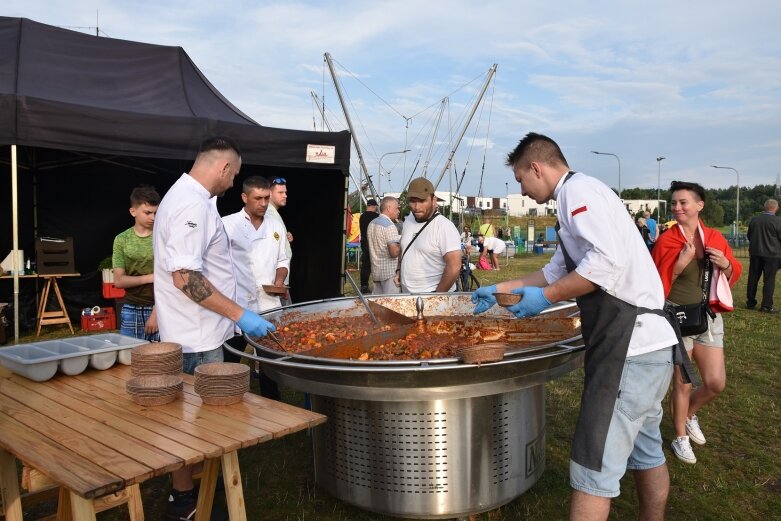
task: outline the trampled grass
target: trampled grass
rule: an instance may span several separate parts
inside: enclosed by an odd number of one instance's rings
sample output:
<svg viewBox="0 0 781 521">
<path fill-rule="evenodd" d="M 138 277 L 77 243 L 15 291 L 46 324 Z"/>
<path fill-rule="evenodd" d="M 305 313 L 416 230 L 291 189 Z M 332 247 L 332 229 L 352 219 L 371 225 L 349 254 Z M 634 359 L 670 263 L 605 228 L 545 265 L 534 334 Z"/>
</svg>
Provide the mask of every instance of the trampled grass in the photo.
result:
<svg viewBox="0 0 781 521">
<path fill-rule="evenodd" d="M 668 414 L 663 420 L 662 431 L 672 484 L 667 515 L 670 520 L 752 520 L 781 519 L 781 444 L 779 440 L 781 381 L 779 370 L 781 363 L 781 316 L 746 310 L 745 305 L 745 275 L 733 290 L 737 307 L 735 313 L 725 314 L 727 386 L 722 395 L 700 412 L 699 417 L 708 441 L 705 446 L 694 448 L 699 461 L 693 466 L 677 460 L 668 448 L 674 432 Z M 333 498 L 315 484 L 310 435 L 302 432 L 239 452 L 248 519 L 299 521 L 384 520 L 391 519 L 354 508 Z M 567 519 L 569 498 L 568 473 L 570 441 L 578 412 L 583 372 L 579 370 L 547 385 L 546 432 L 546 469 L 541 479 L 527 492 L 504 507 L 476 516 L 477 520 L 491 521 Z M 488 284 L 522 275 L 540 267 L 549 257 L 545 255 L 513 257 L 499 272 L 475 272 L 482 283 Z M 142 484 L 146 519 L 161 519 L 168 486 L 167 478 L 159 478 Z M 623 479 L 621 496 L 613 501 L 610 520 L 636 519 L 638 506 L 632 478 L 629 474 Z M 98 520 L 115 521 L 128 519 L 125 508 L 119 508 L 98 515 Z M 286 390 L 285 401 L 301 404 L 301 394 Z M 746 272 L 749 259 L 743 259 Z"/>
</svg>

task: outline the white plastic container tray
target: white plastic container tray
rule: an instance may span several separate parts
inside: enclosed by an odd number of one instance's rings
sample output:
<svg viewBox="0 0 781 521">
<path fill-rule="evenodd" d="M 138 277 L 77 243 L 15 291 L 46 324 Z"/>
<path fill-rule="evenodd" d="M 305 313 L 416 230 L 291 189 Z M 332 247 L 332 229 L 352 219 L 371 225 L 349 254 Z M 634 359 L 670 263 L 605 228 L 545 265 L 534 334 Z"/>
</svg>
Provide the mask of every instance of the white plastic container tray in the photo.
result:
<svg viewBox="0 0 781 521">
<path fill-rule="evenodd" d="M 96 369 L 109 369 L 117 360 L 126 365 L 130 365 L 130 348 L 148 342 L 132 337 L 115 333 L 105 333 L 96 335 L 72 337 L 62 339 L 37 342 L 4 348 L 0 348 L 0 363 L 13 372 L 35 381 L 44 381 L 53 377 L 57 370 L 67 375 L 76 375 L 85 370 L 88 365 Z"/>
</svg>

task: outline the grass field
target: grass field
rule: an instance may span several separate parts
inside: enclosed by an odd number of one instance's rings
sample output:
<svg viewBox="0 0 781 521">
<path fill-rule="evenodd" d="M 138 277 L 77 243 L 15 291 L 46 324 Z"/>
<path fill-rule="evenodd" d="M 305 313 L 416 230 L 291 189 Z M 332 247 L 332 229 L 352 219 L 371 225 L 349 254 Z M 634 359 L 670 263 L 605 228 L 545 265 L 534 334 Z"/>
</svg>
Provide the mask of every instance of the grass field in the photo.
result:
<svg viewBox="0 0 781 521">
<path fill-rule="evenodd" d="M 672 485 L 667 518 L 673 520 L 754 520 L 781 519 L 781 444 L 779 440 L 781 381 L 779 377 L 781 316 L 763 314 L 745 309 L 745 275 L 734 289 L 736 312 L 725 315 L 725 335 L 728 382 L 723 394 L 698 415 L 708 441 L 704 447 L 694 446 L 698 461 L 694 466 L 680 463 L 668 448 L 674 432 L 668 415 L 664 418 L 662 428 Z M 305 431 L 240 452 L 248 520 L 326 521 L 347 520 L 367 521 L 391 519 L 353 508 L 331 497 L 314 483 L 311 438 Z M 504 507 L 476 516 L 476 520 L 554 520 L 567 518 L 569 497 L 568 468 L 570 441 L 578 411 L 583 372 L 579 370 L 547 385 L 547 435 L 546 469 L 542 477 L 532 489 Z M 547 260 L 548 256 L 522 256 L 511 259 L 499 272 L 475 272 L 483 285 L 522 275 L 538 268 Z M 161 519 L 168 483 L 167 478 L 157 478 L 142 485 L 146 515 L 149 520 Z M 631 475 L 622 480 L 622 495 L 613 501 L 610 520 L 636 519 L 638 506 Z M 127 520 L 126 509 L 120 508 L 97 515 L 99 520 Z M 300 393 L 285 390 L 285 401 L 301 404 Z M 742 257 L 746 270 L 749 260 Z"/>
</svg>

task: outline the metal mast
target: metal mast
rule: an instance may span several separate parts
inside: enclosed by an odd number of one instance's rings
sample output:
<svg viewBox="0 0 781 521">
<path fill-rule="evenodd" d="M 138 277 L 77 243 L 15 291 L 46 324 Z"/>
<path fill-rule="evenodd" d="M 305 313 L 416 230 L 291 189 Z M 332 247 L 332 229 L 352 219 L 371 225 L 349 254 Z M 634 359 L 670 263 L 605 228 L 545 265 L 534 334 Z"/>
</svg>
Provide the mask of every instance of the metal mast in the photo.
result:
<svg viewBox="0 0 781 521">
<path fill-rule="evenodd" d="M 435 189 L 436 189 L 450 166 L 457 149 L 466 132 L 477 109 L 497 69 L 497 64 L 495 64 L 489 69 L 487 77 L 483 85 L 475 103 L 458 138 L 455 143 L 443 168 L 437 180 L 434 184 Z"/>
<path fill-rule="evenodd" d="M 377 192 L 373 184 L 364 161 L 357 135 L 353 127 L 343 96 L 341 88 L 334 69 L 330 53 L 326 52 L 324 56 L 327 64 L 344 114 L 347 122 L 358 157 L 361 170 L 366 179 L 368 187 L 373 198 L 378 198 Z"/>
</svg>

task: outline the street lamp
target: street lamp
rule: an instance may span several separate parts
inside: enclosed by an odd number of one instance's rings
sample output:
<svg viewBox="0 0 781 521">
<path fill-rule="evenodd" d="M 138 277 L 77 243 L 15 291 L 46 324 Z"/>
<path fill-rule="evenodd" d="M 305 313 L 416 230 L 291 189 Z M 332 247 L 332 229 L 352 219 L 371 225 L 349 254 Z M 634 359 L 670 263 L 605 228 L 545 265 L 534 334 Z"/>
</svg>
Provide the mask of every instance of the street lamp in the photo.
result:
<svg viewBox="0 0 781 521">
<path fill-rule="evenodd" d="M 663 156 L 661 156 L 656 158 L 658 165 L 657 193 L 657 200 L 658 218 L 661 223 L 661 214 L 660 189 L 660 169 L 662 160 L 667 159 Z"/>
<path fill-rule="evenodd" d="M 384 157 L 388 155 L 399 154 L 403 154 L 410 151 L 410 149 L 404 149 L 406 150 L 384 153 L 380 158 L 378 162 L 378 195 L 383 195 L 380 188 L 381 184 L 382 168 L 381 164 Z M 388 183 L 390 188 L 390 172 L 388 172 Z"/>
<path fill-rule="evenodd" d="M 731 167 L 711 165 L 711 167 L 721 169 L 727 169 L 731 170 L 735 172 L 737 177 L 737 183 L 736 206 L 736 217 L 735 221 L 736 225 L 736 246 L 739 245 L 740 240 L 739 231 L 739 200 L 740 188 L 739 173 L 737 169 Z"/>
<path fill-rule="evenodd" d="M 612 156 L 616 158 L 618 162 L 618 195 L 621 199 L 621 191 L 622 193 L 621 184 L 621 167 L 620 158 L 616 154 L 612 153 L 608 153 L 596 151 L 590 151 L 593 153 L 599 155 L 608 155 Z"/>
<path fill-rule="evenodd" d="M 505 184 L 506 188 L 505 207 L 505 227 L 509 227 L 509 184 L 507 181 Z"/>
</svg>

